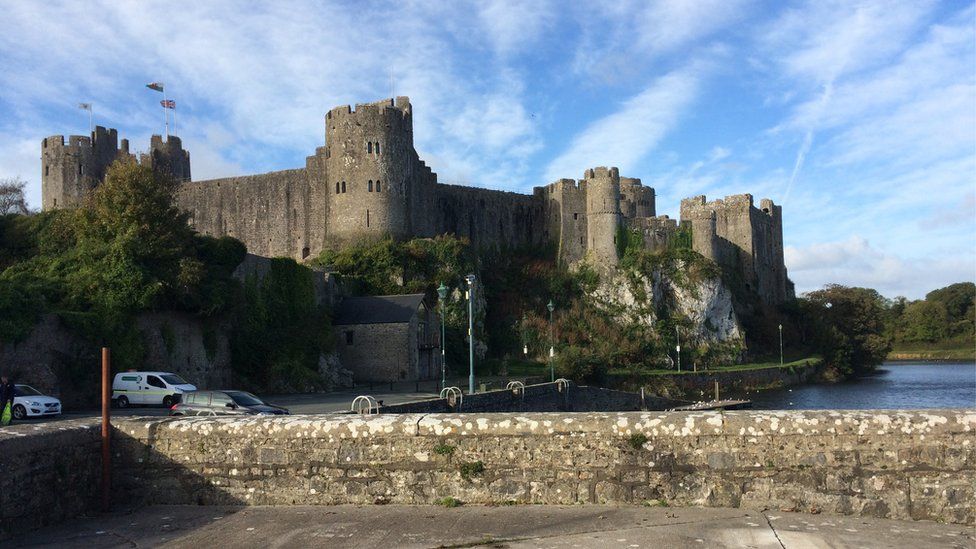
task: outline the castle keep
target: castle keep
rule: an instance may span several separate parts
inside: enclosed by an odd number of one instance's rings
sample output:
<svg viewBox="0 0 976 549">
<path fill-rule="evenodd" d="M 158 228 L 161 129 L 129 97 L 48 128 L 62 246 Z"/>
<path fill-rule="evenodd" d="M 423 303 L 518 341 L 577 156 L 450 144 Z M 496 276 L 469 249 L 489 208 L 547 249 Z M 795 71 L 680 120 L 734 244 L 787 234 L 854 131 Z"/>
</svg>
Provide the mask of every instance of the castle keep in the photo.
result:
<svg viewBox="0 0 976 549">
<path fill-rule="evenodd" d="M 535 189 L 530 195 L 438 183 L 436 174 L 419 157 L 413 145 L 412 106 L 406 96 L 390 100 L 331 109 L 325 117 L 325 143 L 299 168 L 256 175 L 192 182 L 189 157 L 178 137 L 152 136 L 150 151 L 139 160 L 182 181 L 177 200 L 190 215 L 190 224 L 202 234 L 236 237 L 245 243 L 250 253 L 266 257 L 285 256 L 301 260 L 318 255 L 325 248 L 346 245 L 365 238 L 389 235 L 399 239 L 451 234 L 469 238 L 475 247 L 509 247 L 557 243 L 560 260 L 572 265 L 584 260 L 610 268 L 618 262 L 617 242 L 621 229 L 639 230 L 648 249 L 665 248 L 678 230 L 678 220 L 655 216 L 655 193 L 638 179 L 621 177 L 617 168 L 599 167 L 587 170 L 581 180 L 563 179 Z M 737 195 L 707 203 L 702 196 L 681 201 L 681 225 L 691 229 L 694 249 L 732 272 L 769 304 L 779 303 L 793 294 L 783 261 L 781 208 L 765 198 L 756 209 L 751 195 Z M 120 158 L 135 158 L 124 138 L 119 148 L 117 130 L 97 127 L 90 137 L 47 137 L 42 144 L 42 199 L 44 210 L 77 205 L 102 179 L 109 164 Z"/>
</svg>

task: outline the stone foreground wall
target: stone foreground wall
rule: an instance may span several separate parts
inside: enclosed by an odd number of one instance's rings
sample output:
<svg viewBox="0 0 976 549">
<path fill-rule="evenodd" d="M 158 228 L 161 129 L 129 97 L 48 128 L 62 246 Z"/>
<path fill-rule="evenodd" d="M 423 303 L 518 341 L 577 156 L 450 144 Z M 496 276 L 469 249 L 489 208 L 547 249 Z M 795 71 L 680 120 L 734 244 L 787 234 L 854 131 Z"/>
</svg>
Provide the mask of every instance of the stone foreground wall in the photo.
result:
<svg viewBox="0 0 976 549">
<path fill-rule="evenodd" d="M 16 424 L 11 427 L 0 428 L 0 541 L 13 534 L 43 527 L 98 509 L 101 477 L 100 427 L 96 420 L 71 420 L 40 424 Z"/>
<path fill-rule="evenodd" d="M 668 413 L 613 413 L 417 414 L 362 416 L 337 415 L 239 419 L 234 418 L 136 419 L 117 421 L 115 493 L 134 502 L 228 504 L 430 503 L 447 496 L 473 503 L 639 503 L 658 500 L 664 504 L 783 509 L 974 524 L 976 410 L 909 412 L 848 411 Z"/>
</svg>

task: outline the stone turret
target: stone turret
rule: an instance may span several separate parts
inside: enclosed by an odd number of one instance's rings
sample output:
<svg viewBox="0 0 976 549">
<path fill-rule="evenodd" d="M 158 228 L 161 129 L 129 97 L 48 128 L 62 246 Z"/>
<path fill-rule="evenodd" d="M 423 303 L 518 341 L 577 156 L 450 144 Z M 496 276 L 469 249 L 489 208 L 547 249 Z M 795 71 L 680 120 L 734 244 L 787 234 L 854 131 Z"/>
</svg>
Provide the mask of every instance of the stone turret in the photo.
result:
<svg viewBox="0 0 976 549">
<path fill-rule="evenodd" d="M 164 141 L 161 135 L 152 135 L 150 143 L 150 152 L 142 157 L 144 163 L 148 160 L 150 166 L 154 171 L 170 175 L 179 181 L 187 181 L 191 180 L 189 152 L 182 148 L 182 142 L 179 137 L 170 135 Z"/>
<path fill-rule="evenodd" d="M 415 177 L 413 157 L 412 108 L 406 96 L 383 101 L 357 105 L 354 111 L 348 106 L 334 108 L 326 115 L 325 178 L 326 191 L 329 201 L 327 219 L 328 240 L 337 244 L 355 241 L 365 236 L 389 234 L 397 238 L 407 238 L 411 233 L 409 210 Z"/>
<path fill-rule="evenodd" d="M 623 217 L 631 219 L 638 218 L 647 218 L 655 216 L 655 193 L 653 188 L 643 186 L 639 178 L 620 177 L 621 211 Z"/>
<path fill-rule="evenodd" d="M 760 208 L 755 208 L 752 194 L 730 195 L 722 199 L 706 202 L 704 195 L 681 200 L 681 215 L 682 225 L 691 226 L 693 234 L 693 249 L 699 253 L 716 261 L 723 269 L 740 274 L 746 290 L 754 292 L 767 304 L 779 304 L 792 296 L 784 262 L 781 213 L 781 208 L 768 199 L 760 200 Z"/>
<path fill-rule="evenodd" d="M 594 264 L 600 266 L 616 266 L 618 262 L 616 239 L 621 220 L 620 201 L 620 176 L 617 168 L 598 167 L 586 171 L 583 182 L 586 189 L 586 199 L 587 235 L 588 239 L 587 254 Z"/>
<path fill-rule="evenodd" d="M 130 157 L 127 140 L 122 140 L 122 149 L 118 148 L 118 133 L 116 129 L 107 129 L 98 125 L 90 136 L 69 136 L 67 144 L 62 134 L 45 138 L 42 142 L 42 164 L 41 168 L 42 194 L 42 208 L 46 210 L 76 206 L 82 202 L 87 194 L 102 180 L 108 167 L 119 157 Z"/>
</svg>

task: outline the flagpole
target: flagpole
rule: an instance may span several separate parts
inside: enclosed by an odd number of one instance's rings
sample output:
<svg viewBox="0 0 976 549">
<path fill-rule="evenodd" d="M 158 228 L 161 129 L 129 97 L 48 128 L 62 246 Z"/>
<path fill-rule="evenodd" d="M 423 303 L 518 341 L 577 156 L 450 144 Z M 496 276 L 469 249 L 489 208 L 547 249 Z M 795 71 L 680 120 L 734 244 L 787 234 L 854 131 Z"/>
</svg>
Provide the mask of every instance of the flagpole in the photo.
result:
<svg viewBox="0 0 976 549">
<path fill-rule="evenodd" d="M 89 112 L 90 124 L 90 133 L 93 133 L 93 108 L 91 104 L 89 104 L 89 109 L 88 107 Z"/>
<path fill-rule="evenodd" d="M 176 111 L 176 107 L 175 102 L 173 106 L 174 116 L 174 134 L 178 137 L 177 116 Z"/>
<path fill-rule="evenodd" d="M 166 98 L 165 85 L 163 85 L 163 91 L 162 89 L 163 97 L 163 103 L 165 123 L 165 128 L 167 140 L 169 136 L 168 113 L 168 109 L 169 110 L 166 106 Z"/>
</svg>

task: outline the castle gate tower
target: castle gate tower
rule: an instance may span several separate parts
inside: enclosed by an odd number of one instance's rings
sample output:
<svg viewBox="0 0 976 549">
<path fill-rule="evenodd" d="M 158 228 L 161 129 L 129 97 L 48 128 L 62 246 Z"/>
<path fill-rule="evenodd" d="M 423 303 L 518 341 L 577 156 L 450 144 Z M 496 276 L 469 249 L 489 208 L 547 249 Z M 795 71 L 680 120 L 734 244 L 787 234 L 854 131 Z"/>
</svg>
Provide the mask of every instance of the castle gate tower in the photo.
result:
<svg viewBox="0 0 976 549">
<path fill-rule="evenodd" d="M 388 234 L 396 238 L 405 238 L 411 234 L 409 211 L 411 186 L 414 178 L 413 168 L 412 111 L 408 97 L 397 98 L 373 103 L 357 105 L 354 111 L 348 105 L 333 109 L 326 115 L 326 194 L 329 200 L 327 219 L 327 241 L 332 244 L 344 244 L 354 242 L 365 237 L 379 237 Z"/>
<path fill-rule="evenodd" d="M 42 208 L 46 210 L 78 206 L 85 198 L 104 178 L 107 168 L 119 157 L 129 157 L 128 140 L 122 140 L 122 149 L 118 149 L 118 133 L 116 129 L 107 129 L 98 125 L 89 136 L 70 135 L 66 144 L 63 135 L 50 136 L 43 140 L 41 152 Z"/>
<path fill-rule="evenodd" d="M 617 266 L 618 260 L 616 241 L 621 218 L 620 201 L 620 181 L 618 168 L 597 167 L 586 171 L 584 181 L 586 190 L 587 250 L 589 258 L 598 266 L 602 265 Z"/>
</svg>

